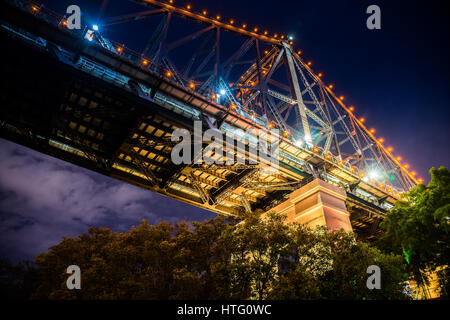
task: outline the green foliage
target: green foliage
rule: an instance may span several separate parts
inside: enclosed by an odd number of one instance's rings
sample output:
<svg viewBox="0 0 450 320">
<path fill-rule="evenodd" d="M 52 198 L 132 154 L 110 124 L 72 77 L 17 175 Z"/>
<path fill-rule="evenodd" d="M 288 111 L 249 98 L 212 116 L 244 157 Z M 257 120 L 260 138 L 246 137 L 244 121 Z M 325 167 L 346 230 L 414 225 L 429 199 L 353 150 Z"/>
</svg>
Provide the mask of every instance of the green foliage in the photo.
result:
<svg viewBox="0 0 450 320">
<path fill-rule="evenodd" d="M 386 216 L 380 226 L 386 231 L 379 244 L 381 248 L 399 254 L 403 253 L 409 265 L 410 271 L 414 273 L 416 281 L 422 283 L 422 270 L 433 270 L 437 267 L 447 266 L 450 260 L 450 171 L 442 167 L 438 169 L 433 168 L 430 170 L 431 180 L 427 186 L 420 184 L 410 190 L 407 195 L 408 200 L 402 201 L 397 201 L 394 207 Z M 448 274 L 443 281 L 448 283 Z"/>
<path fill-rule="evenodd" d="M 407 278 L 401 256 L 387 255 L 366 244 L 356 241 L 353 234 L 341 231 L 329 233 L 325 228 L 310 229 L 298 224 L 285 224 L 285 217 L 279 214 L 254 212 L 241 221 L 219 217 L 203 222 L 150 225 L 146 221 L 124 233 L 116 233 L 107 228 L 91 228 L 88 233 L 75 238 L 66 238 L 35 259 L 39 272 L 38 286 L 34 288 L 32 298 L 49 299 L 397 299 L 404 298 L 402 282 Z M 382 285 L 380 290 L 369 290 L 366 285 L 368 265 L 377 264 L 382 271 Z M 67 290 L 66 285 L 67 276 L 66 268 L 73 263 L 81 268 L 81 290 Z"/>
</svg>

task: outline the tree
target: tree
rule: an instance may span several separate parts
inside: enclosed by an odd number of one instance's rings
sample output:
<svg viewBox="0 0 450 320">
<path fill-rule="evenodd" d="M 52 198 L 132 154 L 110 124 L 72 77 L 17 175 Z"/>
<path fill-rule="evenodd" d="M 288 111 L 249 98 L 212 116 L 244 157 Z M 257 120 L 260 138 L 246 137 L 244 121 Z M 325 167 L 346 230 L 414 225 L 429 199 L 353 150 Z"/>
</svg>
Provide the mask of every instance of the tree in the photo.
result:
<svg viewBox="0 0 450 320">
<path fill-rule="evenodd" d="M 406 200 L 397 201 L 394 207 L 386 216 L 380 227 L 386 231 L 379 244 L 382 249 L 399 254 L 403 254 L 411 272 L 415 275 L 415 279 L 419 284 L 427 281 L 423 278 L 424 270 L 434 270 L 438 267 L 446 267 L 450 260 L 450 171 L 443 167 L 438 169 L 432 168 L 430 171 L 431 179 L 428 185 L 420 184 L 410 190 L 407 194 Z M 448 289 L 450 272 L 444 270 L 442 277 Z"/>
</svg>

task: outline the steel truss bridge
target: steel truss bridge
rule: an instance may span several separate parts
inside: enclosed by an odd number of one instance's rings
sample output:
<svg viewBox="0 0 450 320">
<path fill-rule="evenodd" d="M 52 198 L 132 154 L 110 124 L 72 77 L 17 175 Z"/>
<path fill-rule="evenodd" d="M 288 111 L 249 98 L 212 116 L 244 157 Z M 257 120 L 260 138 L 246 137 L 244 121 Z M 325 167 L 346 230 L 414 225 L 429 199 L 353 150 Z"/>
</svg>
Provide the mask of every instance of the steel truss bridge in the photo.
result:
<svg viewBox="0 0 450 320">
<path fill-rule="evenodd" d="M 87 26 L 79 30 L 67 29 L 67 18 L 51 11 L 40 4 L 23 0 L 1 1 L 0 26 L 3 47 L 0 121 L 1 137 L 103 174 L 221 214 L 240 215 L 253 210 L 269 210 L 286 199 L 294 191 L 317 177 L 346 191 L 346 204 L 353 228 L 361 235 L 370 239 L 376 235 L 378 224 L 383 215 L 403 193 L 418 182 L 414 177 L 374 135 L 343 101 L 321 79 L 293 48 L 293 42 L 285 35 L 278 35 L 203 12 L 196 12 L 190 7 L 177 7 L 170 1 L 133 1 L 143 5 L 143 11 L 105 19 L 97 31 Z M 252 138 L 241 134 L 249 129 L 280 129 L 279 158 L 279 172 L 263 174 L 259 164 L 219 165 L 215 164 L 175 165 L 170 156 L 175 143 L 170 138 L 174 129 L 183 128 L 193 133 L 194 121 L 202 121 L 203 129 L 214 128 L 252 144 Z M 102 30 L 143 19 L 155 21 L 143 51 L 139 53 L 104 36 Z M 172 29 L 185 36 L 170 37 Z M 239 150 L 236 144 L 229 152 L 236 155 Z"/>
</svg>

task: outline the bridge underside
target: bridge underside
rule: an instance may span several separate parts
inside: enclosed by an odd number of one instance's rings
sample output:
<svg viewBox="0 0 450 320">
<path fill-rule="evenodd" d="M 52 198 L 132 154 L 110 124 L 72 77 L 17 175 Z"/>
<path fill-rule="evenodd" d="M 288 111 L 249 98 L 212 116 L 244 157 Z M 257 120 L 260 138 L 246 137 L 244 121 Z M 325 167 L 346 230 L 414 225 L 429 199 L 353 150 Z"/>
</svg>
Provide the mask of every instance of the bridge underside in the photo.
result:
<svg viewBox="0 0 450 320">
<path fill-rule="evenodd" d="M 54 50 L 38 48 L 25 42 L 2 29 L 1 34 L 2 43 L 6 48 L 1 64 L 3 80 L 0 85 L 0 133 L 2 137 L 38 151 L 100 173 L 220 214 L 242 215 L 249 211 L 276 209 L 304 186 L 317 178 L 286 161 L 281 161 L 279 174 L 262 174 L 255 165 L 175 165 L 171 160 L 171 153 L 174 143 L 169 140 L 174 129 L 184 128 L 192 132 L 196 115 L 171 107 L 170 100 L 156 100 L 155 95 L 162 85 L 158 79 L 152 80 L 154 84 L 150 94 L 144 94 L 138 85 L 120 86 L 78 69 L 56 57 Z M 345 189 L 340 189 L 341 199 L 349 215 L 351 226 L 362 238 L 373 239 L 379 231 L 378 224 L 385 211 L 378 205 Z M 326 167 L 327 163 L 320 158 L 308 154 L 308 161 L 313 165 Z M 193 103 L 195 99 L 182 97 Z"/>
</svg>

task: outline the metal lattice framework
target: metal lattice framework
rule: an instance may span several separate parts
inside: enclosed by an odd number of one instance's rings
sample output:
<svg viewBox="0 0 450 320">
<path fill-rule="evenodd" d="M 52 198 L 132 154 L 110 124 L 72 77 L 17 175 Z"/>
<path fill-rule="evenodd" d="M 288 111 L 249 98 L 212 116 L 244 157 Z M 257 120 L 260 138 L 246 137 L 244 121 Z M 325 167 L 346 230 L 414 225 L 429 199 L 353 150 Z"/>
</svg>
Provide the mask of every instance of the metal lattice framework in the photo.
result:
<svg viewBox="0 0 450 320">
<path fill-rule="evenodd" d="M 364 126 L 364 119 L 358 119 L 352 111 L 353 107 L 347 107 L 343 102 L 343 97 L 336 97 L 332 90 L 332 86 L 325 85 L 321 78 L 321 74 L 315 74 L 308 63 L 303 62 L 300 51 L 295 52 L 291 41 L 284 35 L 269 35 L 267 31 L 249 28 L 245 23 L 238 25 L 235 20 L 222 21 L 220 16 L 208 17 L 206 10 L 195 14 L 189 4 L 184 8 L 175 7 L 171 0 L 166 3 L 152 0 L 133 1 L 154 9 L 107 19 L 103 26 L 112 25 L 160 16 L 161 21 L 150 38 L 141 57 L 147 67 L 163 72 L 179 84 L 221 104 L 238 113 L 245 113 L 264 122 L 269 128 L 276 127 L 282 130 L 284 137 L 293 141 L 298 147 L 313 150 L 326 158 L 351 171 L 359 174 L 361 178 L 377 184 L 382 188 L 395 189 L 400 192 L 408 189 L 419 181 L 392 154 L 392 149 L 384 147 L 382 139 L 376 139 L 373 131 Z M 170 25 L 175 16 L 197 22 L 202 28 L 175 40 L 169 41 Z M 221 54 L 221 36 L 225 33 L 231 33 L 242 39 L 240 46 L 225 58 Z M 183 64 L 173 57 L 177 49 L 190 58 Z M 196 50 L 189 54 L 185 49 L 189 43 L 197 41 Z M 118 54 L 126 54 L 124 46 L 116 44 L 115 49 Z"/>
<path fill-rule="evenodd" d="M 257 209 L 267 210 L 286 199 L 290 193 L 317 177 L 345 189 L 353 227 L 369 228 L 374 233 L 383 214 L 403 193 L 418 182 L 372 132 L 333 92 L 302 58 L 301 53 L 293 49 L 293 42 L 286 36 L 272 35 L 232 20 L 226 22 L 219 16 L 211 17 L 205 12 L 194 13 L 191 8 L 176 7 L 169 1 L 133 1 L 152 8 L 139 12 L 101 20 L 95 29 L 87 26 L 80 30 L 68 30 L 67 19 L 33 2 L 21 0 L 10 0 L 20 11 L 5 7 L 11 14 L 2 16 L 1 31 L 10 38 L 19 37 L 41 55 L 41 60 L 64 66 L 59 72 L 68 72 L 67 85 L 61 84 L 62 97 L 55 100 L 54 109 L 48 109 L 49 116 L 24 101 L 23 110 L 9 106 L 1 114 L 1 134 L 9 139 L 108 175 L 219 213 L 234 214 Z M 265 130 L 276 128 L 281 131 L 279 147 L 280 172 L 262 173 L 260 164 L 209 164 L 205 163 L 174 165 L 170 155 L 175 144 L 170 138 L 176 128 L 186 128 L 193 134 L 193 120 L 200 120 L 204 129 L 214 128 L 232 136 L 237 129 L 261 128 Z M 138 37 L 146 39 L 139 54 L 123 44 L 108 39 L 108 34 L 124 24 L 137 21 L 152 31 Z M 3 94 L 15 101 L 14 87 L 2 88 Z M 39 73 L 31 74 L 33 64 L 24 67 L 23 75 L 27 72 L 39 79 Z M 239 146 L 233 147 L 231 153 L 237 158 Z M 46 96 L 46 87 L 34 93 Z M 202 150 L 209 148 L 208 143 L 203 143 Z M 25 86 L 19 76 L 18 83 Z M 31 119 L 40 116 L 39 121 Z"/>
</svg>

